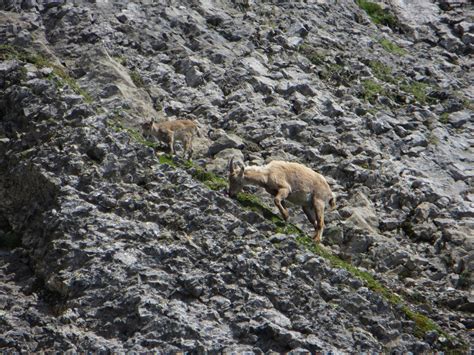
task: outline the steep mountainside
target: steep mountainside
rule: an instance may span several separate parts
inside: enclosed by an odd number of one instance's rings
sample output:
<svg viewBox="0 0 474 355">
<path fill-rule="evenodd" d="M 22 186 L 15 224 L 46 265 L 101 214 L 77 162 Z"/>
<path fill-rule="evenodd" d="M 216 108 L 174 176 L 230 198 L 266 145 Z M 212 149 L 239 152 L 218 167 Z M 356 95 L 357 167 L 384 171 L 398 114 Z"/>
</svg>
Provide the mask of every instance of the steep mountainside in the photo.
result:
<svg viewBox="0 0 474 355">
<path fill-rule="evenodd" d="M 474 148 L 473 90 L 474 8 L 465 2 L 419 0 L 351 1 L 283 1 L 209 0 L 123 1 L 8 0 L 0 2 L 0 344 L 5 351 L 250 351 L 254 353 L 300 351 L 468 351 L 472 343 L 474 300 L 472 273 L 474 269 Z M 290 224 L 281 221 L 269 195 L 261 188 L 249 187 L 235 200 L 225 194 L 227 163 L 231 157 L 257 166 L 276 159 L 300 162 L 325 175 L 337 197 L 337 209 L 326 213 L 326 226 L 321 247 L 311 242 L 312 228 L 299 207 L 290 206 Z M 163 154 L 163 146 L 140 135 L 141 122 L 177 118 L 197 120 L 202 137 L 196 137 L 193 163 Z"/>
</svg>

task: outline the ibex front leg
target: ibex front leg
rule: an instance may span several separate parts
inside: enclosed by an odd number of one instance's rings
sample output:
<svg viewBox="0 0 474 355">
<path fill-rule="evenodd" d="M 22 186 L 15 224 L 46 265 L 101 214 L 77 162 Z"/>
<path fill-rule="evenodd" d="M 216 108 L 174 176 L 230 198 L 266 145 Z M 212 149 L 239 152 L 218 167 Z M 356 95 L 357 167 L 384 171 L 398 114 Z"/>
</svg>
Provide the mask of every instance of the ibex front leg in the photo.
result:
<svg viewBox="0 0 474 355">
<path fill-rule="evenodd" d="M 287 188 L 280 188 L 274 198 L 274 202 L 276 206 L 279 210 L 284 220 L 287 221 L 289 216 L 289 213 L 287 209 L 282 205 L 282 201 L 288 197 L 289 193 L 289 189 Z"/>
<path fill-rule="evenodd" d="M 318 199 L 314 197 L 313 198 L 313 207 L 315 211 L 316 222 L 315 227 L 315 232 L 314 239 L 316 243 L 320 243 L 324 228 L 325 225 L 324 220 L 324 213 L 325 205 L 324 201 Z"/>
</svg>

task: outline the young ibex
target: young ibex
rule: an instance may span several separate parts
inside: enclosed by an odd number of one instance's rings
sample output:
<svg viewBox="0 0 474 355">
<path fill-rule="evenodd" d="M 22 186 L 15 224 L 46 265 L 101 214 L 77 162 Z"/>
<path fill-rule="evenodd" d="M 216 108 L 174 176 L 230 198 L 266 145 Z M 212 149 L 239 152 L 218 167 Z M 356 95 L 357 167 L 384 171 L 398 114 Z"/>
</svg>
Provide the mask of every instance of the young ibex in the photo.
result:
<svg viewBox="0 0 474 355">
<path fill-rule="evenodd" d="M 283 161 L 273 161 L 262 167 L 255 166 L 243 167 L 245 166 L 235 167 L 233 157 L 229 164 L 229 193 L 230 197 L 234 197 L 246 184 L 256 185 L 262 187 L 269 193 L 274 196 L 274 202 L 286 222 L 289 216 L 289 212 L 282 203 L 286 199 L 291 202 L 302 207 L 305 214 L 314 227 L 315 231 L 314 239 L 318 244 L 321 240 L 324 227 L 324 215 L 325 203 L 329 203 L 332 209 L 336 207 L 335 197 L 330 188 L 325 178 L 311 169 L 301 164 Z"/>
<path fill-rule="evenodd" d="M 153 136 L 162 142 L 168 145 L 171 154 L 175 154 L 175 148 L 174 146 L 177 141 L 181 141 L 183 144 L 183 158 L 186 158 L 186 154 L 188 154 L 188 159 L 191 159 L 193 151 L 192 148 L 193 139 L 195 134 L 200 135 L 198 128 L 196 123 L 190 120 L 176 120 L 159 122 L 152 121 L 146 122 L 141 125 L 144 136 Z"/>
</svg>

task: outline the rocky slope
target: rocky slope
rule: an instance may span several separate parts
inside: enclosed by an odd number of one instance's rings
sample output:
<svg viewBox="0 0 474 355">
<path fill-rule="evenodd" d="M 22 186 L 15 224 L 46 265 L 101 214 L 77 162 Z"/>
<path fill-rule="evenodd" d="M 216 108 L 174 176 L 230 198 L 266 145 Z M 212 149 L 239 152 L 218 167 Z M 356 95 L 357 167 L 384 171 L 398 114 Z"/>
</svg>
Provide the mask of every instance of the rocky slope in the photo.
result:
<svg viewBox="0 0 474 355">
<path fill-rule="evenodd" d="M 153 2 L 149 1 L 10 1 L 0 2 L 0 235 L 2 258 L 0 272 L 0 349 L 11 351 L 71 350 L 76 351 L 291 351 L 422 351 L 455 349 L 466 352 L 472 342 L 474 300 L 472 291 L 474 207 L 473 182 L 473 62 L 474 30 L 472 5 L 457 7 L 423 1 L 382 1 L 388 11 L 367 13 L 354 1 L 263 2 L 214 0 Z M 312 231 L 300 210 L 292 207 L 289 227 L 246 195 L 236 202 L 222 192 L 227 161 L 231 155 L 257 165 L 276 158 L 301 162 L 326 175 L 338 198 L 338 211 L 327 213 L 323 249 L 310 244 L 304 234 Z M 194 164 L 155 155 L 156 144 L 143 140 L 136 128 L 141 121 L 176 117 L 196 119 L 205 137 L 197 139 Z M 271 209 L 271 200 L 260 189 L 248 188 Z"/>
</svg>

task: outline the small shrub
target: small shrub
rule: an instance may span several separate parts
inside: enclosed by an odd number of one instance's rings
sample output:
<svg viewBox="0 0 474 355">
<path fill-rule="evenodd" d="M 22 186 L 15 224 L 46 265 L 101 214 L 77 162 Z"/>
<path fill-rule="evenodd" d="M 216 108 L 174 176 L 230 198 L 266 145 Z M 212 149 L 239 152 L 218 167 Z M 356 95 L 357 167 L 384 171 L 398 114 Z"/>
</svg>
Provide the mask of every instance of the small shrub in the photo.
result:
<svg viewBox="0 0 474 355">
<path fill-rule="evenodd" d="M 408 306 L 405 305 L 401 307 L 404 314 L 410 319 L 415 322 L 414 335 L 418 337 L 423 339 L 426 333 L 433 331 L 440 333 L 448 337 L 444 332 L 442 332 L 438 325 L 426 316 L 420 313 L 411 310 Z"/>
</svg>

